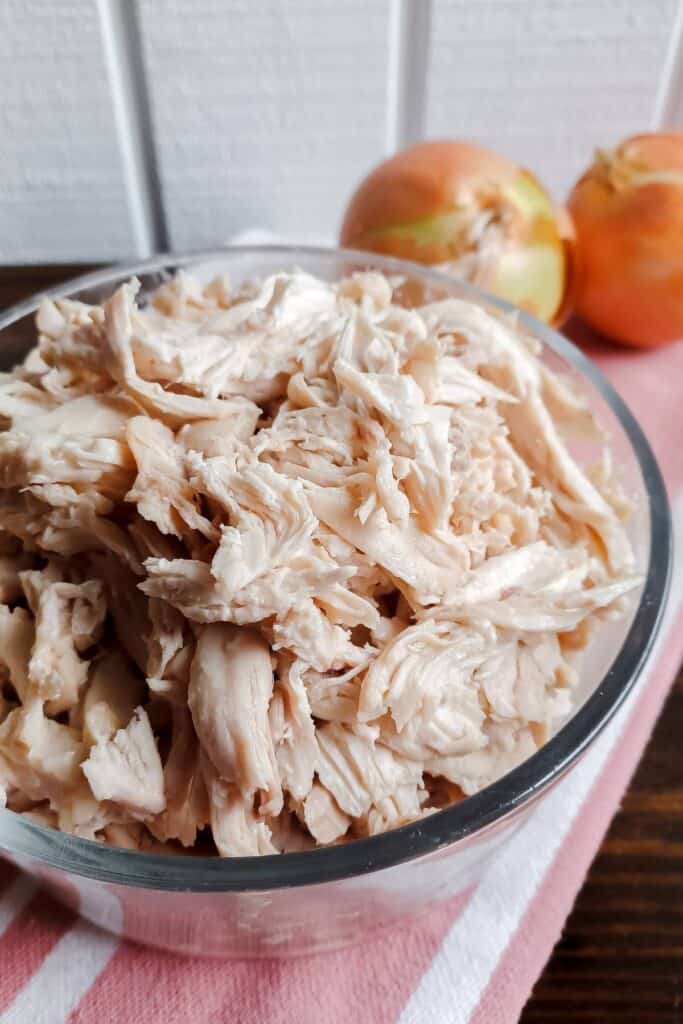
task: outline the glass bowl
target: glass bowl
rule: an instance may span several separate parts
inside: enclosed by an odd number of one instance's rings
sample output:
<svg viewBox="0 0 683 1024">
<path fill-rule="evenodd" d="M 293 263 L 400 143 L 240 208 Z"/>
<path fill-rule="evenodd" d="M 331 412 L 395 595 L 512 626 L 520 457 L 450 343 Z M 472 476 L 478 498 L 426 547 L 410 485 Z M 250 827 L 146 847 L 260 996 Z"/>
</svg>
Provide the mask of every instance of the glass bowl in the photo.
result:
<svg viewBox="0 0 683 1024">
<path fill-rule="evenodd" d="M 141 942 L 181 952 L 222 956 L 292 955 L 329 949 L 366 937 L 369 931 L 409 917 L 440 901 L 466 893 L 481 877 L 487 864 L 553 784 L 588 750 L 634 685 L 654 641 L 665 600 L 671 553 L 669 509 L 662 478 L 648 443 L 634 417 L 594 364 L 559 333 L 521 312 L 520 323 L 543 343 L 543 360 L 576 378 L 610 437 L 610 444 L 637 509 L 628 528 L 645 584 L 629 616 L 618 622 L 605 624 L 587 653 L 577 708 L 545 746 L 517 768 L 476 795 L 420 821 L 377 836 L 311 852 L 229 859 L 140 853 L 113 848 L 44 828 L 7 810 L 0 810 L 0 853 L 45 883 L 65 902 L 98 925 Z M 245 246 L 183 256 L 165 255 L 92 273 L 49 291 L 49 295 L 99 301 L 134 274 L 140 279 L 143 295 L 183 267 L 205 279 L 227 271 L 234 282 L 296 267 L 333 281 L 355 269 L 372 268 L 403 276 L 402 301 L 408 304 L 454 295 L 509 314 L 511 305 L 447 276 L 410 263 L 354 251 L 282 246 Z M 1 369 L 10 369 L 35 341 L 33 316 L 42 296 L 36 296 L 0 315 Z"/>
</svg>

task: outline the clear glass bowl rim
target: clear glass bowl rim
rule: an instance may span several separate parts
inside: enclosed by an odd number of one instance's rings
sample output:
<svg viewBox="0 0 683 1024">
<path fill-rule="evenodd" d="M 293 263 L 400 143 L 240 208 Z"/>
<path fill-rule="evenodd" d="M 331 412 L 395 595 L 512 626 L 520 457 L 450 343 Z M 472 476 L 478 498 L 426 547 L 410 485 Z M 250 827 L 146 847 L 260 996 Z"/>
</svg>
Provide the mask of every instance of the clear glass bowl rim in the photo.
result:
<svg viewBox="0 0 683 1024">
<path fill-rule="evenodd" d="M 262 891 L 324 883 L 359 876 L 431 854 L 490 827 L 519 810 L 557 780 L 601 733 L 632 688 L 654 643 L 665 604 L 671 566 L 671 519 L 665 486 L 653 452 L 635 417 L 595 364 L 559 332 L 505 301 L 459 279 L 456 284 L 461 296 L 518 315 L 523 326 L 563 358 L 601 393 L 630 441 L 648 497 L 650 525 L 650 548 L 642 595 L 629 632 L 603 679 L 576 714 L 532 757 L 478 794 L 420 821 L 373 837 L 309 852 L 226 859 L 176 855 L 158 855 L 118 849 L 37 825 L 5 809 L 0 809 L 0 852 L 31 858 L 53 868 L 113 884 L 179 892 Z M 172 270 L 232 256 L 281 256 L 284 266 L 295 266 L 298 258 L 326 261 L 344 259 L 393 274 L 408 273 L 440 287 L 453 287 L 454 278 L 422 265 L 356 250 L 298 245 L 258 245 L 227 246 L 217 249 L 180 254 L 166 253 L 147 259 L 116 264 L 69 280 L 9 308 L 0 317 L 0 331 L 35 310 L 43 296 L 64 297 L 87 288 L 103 286 L 129 276 Z"/>
</svg>

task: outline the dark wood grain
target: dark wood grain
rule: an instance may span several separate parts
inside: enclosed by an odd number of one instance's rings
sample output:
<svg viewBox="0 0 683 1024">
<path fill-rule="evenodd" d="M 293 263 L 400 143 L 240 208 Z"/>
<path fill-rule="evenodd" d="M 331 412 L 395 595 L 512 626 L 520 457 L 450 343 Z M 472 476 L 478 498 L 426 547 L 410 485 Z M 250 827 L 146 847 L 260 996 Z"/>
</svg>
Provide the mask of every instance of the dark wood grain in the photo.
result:
<svg viewBox="0 0 683 1024">
<path fill-rule="evenodd" d="M 94 268 L 94 265 L 68 264 L 42 266 L 0 266 L 0 312 L 12 305 L 34 294 Z"/>
<path fill-rule="evenodd" d="M 643 759 L 584 884 L 560 941 L 522 1014 L 522 1024 L 683 1024 L 683 675 L 682 671 L 663 711 Z M 26 268 L 0 267 L 0 309 L 90 268 L 64 265 Z"/>
<path fill-rule="evenodd" d="M 572 1024 L 576 1022 L 637 1022 L 641 1024 L 681 1024 L 683 1020 L 683 670 L 667 701 L 644 756 L 589 873 L 563 934 L 522 1016 L 520 1024 Z"/>
</svg>

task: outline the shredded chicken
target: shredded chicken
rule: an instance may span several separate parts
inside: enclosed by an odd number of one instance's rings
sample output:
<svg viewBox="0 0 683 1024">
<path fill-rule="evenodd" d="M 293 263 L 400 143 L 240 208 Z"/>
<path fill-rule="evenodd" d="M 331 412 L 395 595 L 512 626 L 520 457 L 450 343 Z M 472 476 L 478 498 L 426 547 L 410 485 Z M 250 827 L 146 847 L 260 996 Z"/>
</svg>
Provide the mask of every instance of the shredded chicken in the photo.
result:
<svg viewBox="0 0 683 1024">
<path fill-rule="evenodd" d="M 268 709 L 274 682 L 269 645 L 258 631 L 217 623 L 204 627 L 199 637 L 191 669 L 188 701 L 199 740 L 220 779 L 236 785 L 245 800 L 252 801 L 257 793 L 269 813 L 278 814 L 282 806 L 282 795 L 268 719 Z"/>
<path fill-rule="evenodd" d="M 120 805 L 135 818 L 160 813 L 165 809 L 166 803 L 162 764 L 148 716 L 144 708 L 137 708 L 126 727 L 119 730 L 110 738 L 102 738 L 91 748 L 88 758 L 81 765 L 93 794 L 98 801 L 112 801 Z"/>
<path fill-rule="evenodd" d="M 93 664 L 88 685 L 79 709 L 84 743 L 90 748 L 99 742 L 107 742 L 120 730 L 127 726 L 140 703 L 145 697 L 144 681 L 137 675 L 124 655 L 116 650 L 105 654 L 102 658 Z"/>
<path fill-rule="evenodd" d="M 38 344 L 13 373 L 0 374 L 0 802 L 37 824 L 136 850 L 247 856 L 305 850 L 399 827 L 476 793 L 534 753 L 573 709 L 583 652 L 604 619 L 621 614 L 640 581 L 624 523 L 631 510 L 606 448 L 594 466 L 583 468 L 572 455 L 572 437 L 600 446 L 601 434 L 583 397 L 541 363 L 536 344 L 507 319 L 455 298 L 406 309 L 399 281 L 361 272 L 332 284 L 295 271 L 233 289 L 224 276 L 206 285 L 182 272 L 145 298 L 132 280 L 100 305 L 44 299 L 36 318 Z"/>
<path fill-rule="evenodd" d="M 64 579 L 59 567 L 54 563 L 49 562 L 43 571 L 32 570 L 21 574 L 23 587 L 29 607 L 34 616 L 35 636 L 28 672 L 36 693 L 46 704 L 47 712 L 56 714 L 74 707 L 78 702 L 80 690 L 87 676 L 88 663 L 80 654 L 94 645 L 100 637 L 106 612 L 103 586 L 99 580 L 91 579 L 78 584 Z"/>
</svg>

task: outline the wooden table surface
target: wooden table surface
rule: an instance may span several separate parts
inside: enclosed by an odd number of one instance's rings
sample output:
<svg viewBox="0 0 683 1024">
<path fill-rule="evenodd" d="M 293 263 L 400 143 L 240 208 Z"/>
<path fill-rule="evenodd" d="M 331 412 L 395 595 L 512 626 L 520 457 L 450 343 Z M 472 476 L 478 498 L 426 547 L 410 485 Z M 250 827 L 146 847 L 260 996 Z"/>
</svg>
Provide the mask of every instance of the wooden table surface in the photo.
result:
<svg viewBox="0 0 683 1024">
<path fill-rule="evenodd" d="M 618 1024 L 683 1024 L 683 670 L 669 697 L 643 759 L 587 877 L 564 932 L 523 1013 L 520 1024 Z M 0 309 L 87 269 L 69 265 L 45 267 L 0 267 Z"/>
</svg>

